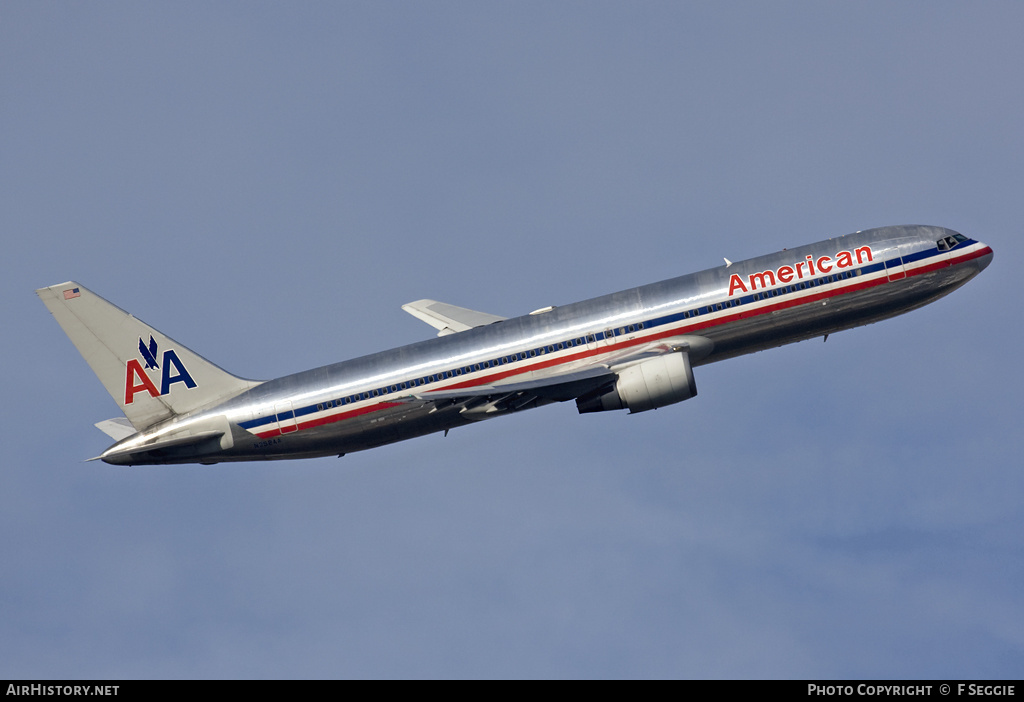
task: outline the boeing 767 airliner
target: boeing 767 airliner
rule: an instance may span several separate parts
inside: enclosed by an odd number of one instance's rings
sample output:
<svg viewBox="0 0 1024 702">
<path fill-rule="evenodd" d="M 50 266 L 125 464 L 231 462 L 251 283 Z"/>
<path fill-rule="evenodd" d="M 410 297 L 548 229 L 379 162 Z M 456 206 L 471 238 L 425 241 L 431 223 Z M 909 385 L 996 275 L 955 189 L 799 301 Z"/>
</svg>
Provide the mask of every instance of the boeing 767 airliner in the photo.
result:
<svg viewBox="0 0 1024 702">
<path fill-rule="evenodd" d="M 508 319 L 430 300 L 409 303 L 402 308 L 440 330 L 437 338 L 267 381 L 248 380 L 234 376 L 73 281 L 36 291 L 126 416 L 96 424 L 117 442 L 98 457 L 110 464 L 132 465 L 264 460 L 342 455 L 554 402 L 574 400 L 580 413 L 626 409 L 633 414 L 691 399 L 697 393 L 693 367 L 882 320 L 925 305 L 963 285 L 991 263 L 992 248 L 956 232 L 931 226 L 896 226 L 868 230 L 580 302 Z"/>
</svg>

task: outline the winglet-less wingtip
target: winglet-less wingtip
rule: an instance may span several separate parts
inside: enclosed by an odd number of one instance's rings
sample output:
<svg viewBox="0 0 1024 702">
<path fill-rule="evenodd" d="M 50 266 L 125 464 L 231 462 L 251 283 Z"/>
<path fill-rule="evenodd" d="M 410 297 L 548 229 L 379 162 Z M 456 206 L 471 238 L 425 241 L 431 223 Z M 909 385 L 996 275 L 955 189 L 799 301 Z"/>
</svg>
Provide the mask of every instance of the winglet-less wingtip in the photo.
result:
<svg viewBox="0 0 1024 702">
<path fill-rule="evenodd" d="M 423 299 L 402 305 L 402 309 L 424 322 L 439 330 L 438 336 L 442 336 L 460 332 L 476 327 L 504 321 L 504 317 L 476 311 L 428 299 Z"/>
</svg>

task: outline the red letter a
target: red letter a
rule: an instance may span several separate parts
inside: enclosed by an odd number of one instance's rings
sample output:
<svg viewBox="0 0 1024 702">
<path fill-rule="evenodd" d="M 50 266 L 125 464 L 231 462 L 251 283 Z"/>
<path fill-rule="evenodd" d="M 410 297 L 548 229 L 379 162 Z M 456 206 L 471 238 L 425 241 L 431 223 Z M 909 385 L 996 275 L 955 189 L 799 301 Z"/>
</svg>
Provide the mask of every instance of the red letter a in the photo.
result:
<svg viewBox="0 0 1024 702">
<path fill-rule="evenodd" d="M 158 397 L 159 393 L 153 382 L 149 378 L 143 370 L 139 361 L 135 359 L 130 359 L 127 364 L 126 371 L 125 394 L 125 405 L 132 404 L 136 393 L 146 389 L 152 397 Z M 135 382 L 136 377 L 141 381 L 137 385 Z"/>
<path fill-rule="evenodd" d="M 730 283 L 728 295 L 732 296 L 736 290 L 741 290 L 744 292 L 749 292 L 746 286 L 738 275 L 733 274 L 730 279 Z"/>
</svg>

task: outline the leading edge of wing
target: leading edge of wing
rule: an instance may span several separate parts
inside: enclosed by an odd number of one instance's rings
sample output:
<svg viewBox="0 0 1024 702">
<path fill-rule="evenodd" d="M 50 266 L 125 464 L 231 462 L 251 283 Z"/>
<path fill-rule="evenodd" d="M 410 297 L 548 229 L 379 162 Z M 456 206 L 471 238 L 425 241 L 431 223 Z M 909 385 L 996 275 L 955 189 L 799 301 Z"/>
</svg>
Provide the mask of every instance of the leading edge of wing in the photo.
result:
<svg viewBox="0 0 1024 702">
<path fill-rule="evenodd" d="M 428 391 L 414 394 L 410 397 L 420 400 L 454 400 L 521 393 L 527 393 L 532 396 L 556 400 L 569 400 L 596 389 L 614 380 L 616 376 L 610 369 L 604 366 L 592 366 L 583 369 L 516 382 L 490 385 L 482 385 L 457 389 Z"/>
</svg>

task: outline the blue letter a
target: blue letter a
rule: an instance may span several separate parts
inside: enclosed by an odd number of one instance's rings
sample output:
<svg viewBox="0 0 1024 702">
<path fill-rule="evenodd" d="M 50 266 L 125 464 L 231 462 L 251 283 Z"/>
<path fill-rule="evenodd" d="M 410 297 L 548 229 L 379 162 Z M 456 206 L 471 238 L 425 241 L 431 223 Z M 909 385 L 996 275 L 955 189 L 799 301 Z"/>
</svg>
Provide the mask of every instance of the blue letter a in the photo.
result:
<svg viewBox="0 0 1024 702">
<path fill-rule="evenodd" d="M 168 393 L 171 385 L 177 382 L 184 382 L 188 388 L 195 388 L 196 384 L 177 356 L 174 350 L 166 350 L 163 355 L 163 366 L 161 387 L 160 394 L 162 396 Z M 177 372 L 177 375 L 171 376 L 171 369 L 172 365 Z"/>
</svg>

